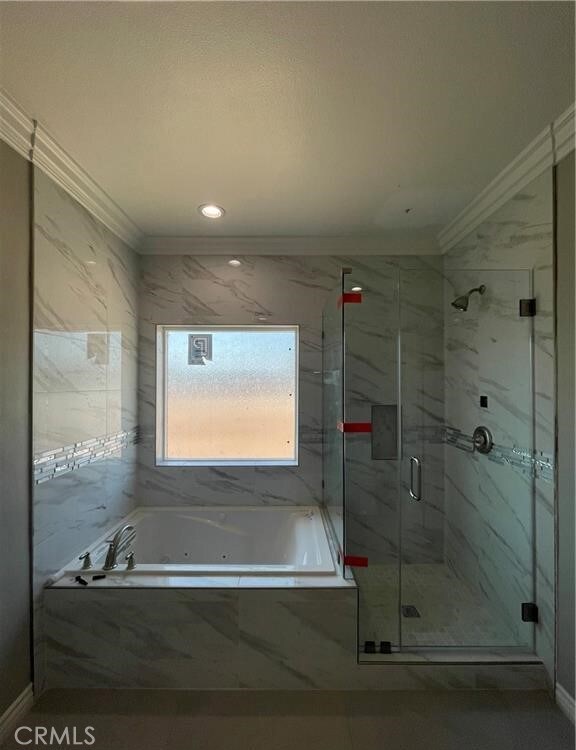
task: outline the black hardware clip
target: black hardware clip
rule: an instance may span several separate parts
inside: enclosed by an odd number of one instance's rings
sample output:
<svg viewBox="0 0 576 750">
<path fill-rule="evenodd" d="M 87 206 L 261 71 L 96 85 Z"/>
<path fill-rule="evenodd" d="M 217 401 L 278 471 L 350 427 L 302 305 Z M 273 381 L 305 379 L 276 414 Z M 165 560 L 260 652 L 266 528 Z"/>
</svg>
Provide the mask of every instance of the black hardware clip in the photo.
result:
<svg viewBox="0 0 576 750">
<path fill-rule="evenodd" d="M 535 603 L 531 602 L 526 602 L 521 604 L 521 615 L 522 621 L 527 622 L 531 622 L 536 623 L 539 621 L 538 616 L 538 607 Z"/>
</svg>

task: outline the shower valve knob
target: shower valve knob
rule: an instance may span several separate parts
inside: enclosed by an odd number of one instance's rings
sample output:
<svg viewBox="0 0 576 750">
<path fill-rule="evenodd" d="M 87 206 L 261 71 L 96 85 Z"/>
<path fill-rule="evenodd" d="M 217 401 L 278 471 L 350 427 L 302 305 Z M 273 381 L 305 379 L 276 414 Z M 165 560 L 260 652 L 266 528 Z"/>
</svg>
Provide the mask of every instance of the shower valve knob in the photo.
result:
<svg viewBox="0 0 576 750">
<path fill-rule="evenodd" d="M 476 451 L 482 454 L 488 454 L 492 449 L 494 444 L 491 432 L 486 426 L 479 426 L 474 430 L 473 437 L 473 443 Z"/>
</svg>

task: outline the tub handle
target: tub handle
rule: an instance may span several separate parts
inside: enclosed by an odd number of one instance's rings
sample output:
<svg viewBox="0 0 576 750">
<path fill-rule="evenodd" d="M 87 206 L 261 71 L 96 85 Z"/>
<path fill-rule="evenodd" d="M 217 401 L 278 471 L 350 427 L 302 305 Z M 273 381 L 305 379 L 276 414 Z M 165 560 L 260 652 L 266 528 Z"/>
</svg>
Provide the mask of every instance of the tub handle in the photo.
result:
<svg viewBox="0 0 576 750">
<path fill-rule="evenodd" d="M 83 570 L 87 570 L 92 568 L 92 563 L 91 559 L 90 552 L 85 552 L 85 553 L 79 556 L 79 560 L 83 560 L 82 569 Z"/>
<path fill-rule="evenodd" d="M 125 559 L 127 562 L 126 570 L 134 570 L 136 566 L 136 564 L 134 555 L 134 551 L 131 551 L 126 555 Z"/>
</svg>

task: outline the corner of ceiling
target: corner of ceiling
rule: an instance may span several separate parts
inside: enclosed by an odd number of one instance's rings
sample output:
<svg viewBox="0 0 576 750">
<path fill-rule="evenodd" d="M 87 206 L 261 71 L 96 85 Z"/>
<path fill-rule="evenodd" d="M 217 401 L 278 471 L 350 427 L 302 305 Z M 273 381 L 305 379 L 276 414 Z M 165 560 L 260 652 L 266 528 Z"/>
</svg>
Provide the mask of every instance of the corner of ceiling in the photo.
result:
<svg viewBox="0 0 576 750">
<path fill-rule="evenodd" d="M 447 252 L 471 232 L 488 217 L 546 169 L 556 164 L 575 147 L 574 121 L 575 117 L 575 106 L 573 102 L 564 112 L 539 133 L 533 141 L 482 190 L 437 236 L 442 255 Z"/>
<path fill-rule="evenodd" d="M 40 169 L 65 190 L 115 234 L 138 252 L 144 240 L 143 232 L 120 207 L 60 145 L 40 122 L 30 117 L 6 91 L 0 89 L 0 138 Z"/>
</svg>

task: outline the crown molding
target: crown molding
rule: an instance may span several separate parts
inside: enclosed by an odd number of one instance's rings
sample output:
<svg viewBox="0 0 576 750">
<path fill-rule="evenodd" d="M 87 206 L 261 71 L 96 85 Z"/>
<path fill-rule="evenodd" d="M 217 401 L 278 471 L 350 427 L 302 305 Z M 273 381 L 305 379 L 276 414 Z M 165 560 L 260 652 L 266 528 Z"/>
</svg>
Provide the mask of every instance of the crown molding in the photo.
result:
<svg viewBox="0 0 576 750">
<path fill-rule="evenodd" d="M 575 148 L 575 106 L 573 103 L 566 111 L 555 120 L 552 126 L 554 141 L 554 164 L 560 161 Z"/>
<path fill-rule="evenodd" d="M 5 91 L 0 90 L 0 138 L 4 141 L 26 159 L 30 159 L 32 146 L 32 136 L 34 129 L 34 122 L 8 95 Z"/>
<path fill-rule="evenodd" d="M 574 103 L 535 138 L 484 190 L 439 233 L 438 240 L 442 253 L 447 252 L 547 168 L 552 166 L 574 149 Z"/>
<path fill-rule="evenodd" d="M 143 233 L 112 199 L 68 153 L 59 145 L 42 124 L 33 120 L 4 92 L 0 90 L 0 138 L 7 143 L 45 173 L 117 236 L 133 248 L 138 250 L 143 238 Z"/>
<path fill-rule="evenodd" d="M 142 232 L 100 186 L 89 176 L 85 170 L 66 153 L 39 122 L 35 133 L 32 162 L 37 166 L 66 191 L 115 234 L 133 248 L 138 249 L 143 237 Z"/>
<path fill-rule="evenodd" d="M 464 238 L 495 211 L 547 168 L 557 163 L 575 148 L 575 108 L 573 104 L 542 132 L 449 224 L 438 233 L 437 242 L 430 238 L 430 229 L 415 230 L 401 237 L 393 232 L 378 236 L 342 237 L 145 237 L 140 229 L 113 200 L 57 142 L 41 123 L 36 122 L 4 91 L 0 90 L 0 138 L 43 171 L 115 234 L 137 251 L 146 254 L 248 254 L 252 255 L 349 254 L 379 255 L 430 254 L 445 253 Z"/>
<path fill-rule="evenodd" d="M 184 237 L 146 237 L 138 252 L 146 255 L 284 255 L 290 256 L 304 255 L 438 255 L 440 251 L 433 233 L 428 228 L 395 234 L 363 236 L 280 236 L 200 237 L 196 236 Z"/>
</svg>

